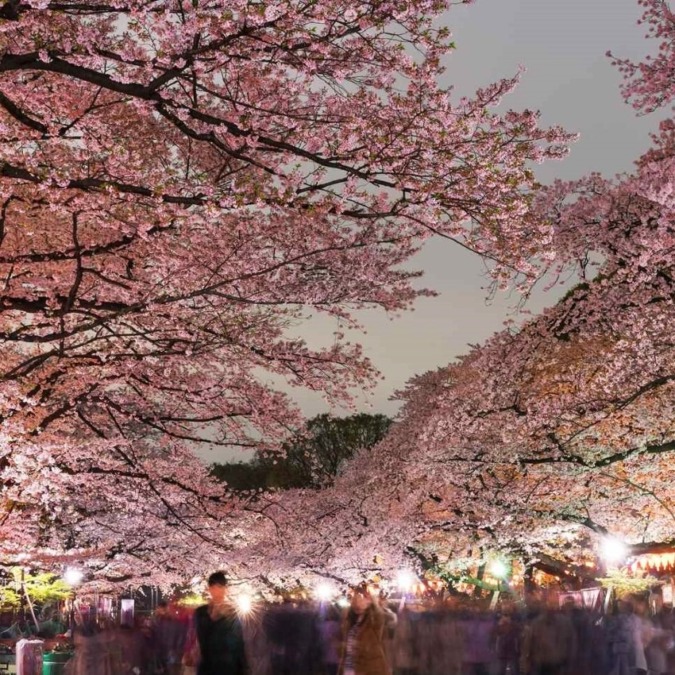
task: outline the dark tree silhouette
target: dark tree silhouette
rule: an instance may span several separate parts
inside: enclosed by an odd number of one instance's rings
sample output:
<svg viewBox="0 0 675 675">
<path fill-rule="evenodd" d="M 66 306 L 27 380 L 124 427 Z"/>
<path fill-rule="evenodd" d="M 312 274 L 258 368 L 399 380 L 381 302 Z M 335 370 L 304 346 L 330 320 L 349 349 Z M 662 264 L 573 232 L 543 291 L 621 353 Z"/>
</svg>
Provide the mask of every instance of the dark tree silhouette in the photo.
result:
<svg viewBox="0 0 675 675">
<path fill-rule="evenodd" d="M 318 488 L 330 485 L 343 466 L 359 449 L 372 447 L 385 436 L 391 424 L 391 420 L 383 414 L 359 414 L 342 418 L 321 414 L 309 420 L 297 438 L 284 446 L 285 456 L 257 453 L 252 461 L 212 464 L 211 471 L 213 476 L 226 482 L 231 489 L 239 491 L 273 488 L 283 489 L 298 488 Z"/>
</svg>

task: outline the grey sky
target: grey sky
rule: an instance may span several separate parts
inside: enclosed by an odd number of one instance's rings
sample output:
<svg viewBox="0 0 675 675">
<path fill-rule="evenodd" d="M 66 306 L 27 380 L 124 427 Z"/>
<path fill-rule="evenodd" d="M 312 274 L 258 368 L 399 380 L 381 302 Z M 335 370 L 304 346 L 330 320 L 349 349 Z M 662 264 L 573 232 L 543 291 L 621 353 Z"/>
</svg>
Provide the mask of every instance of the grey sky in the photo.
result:
<svg viewBox="0 0 675 675">
<path fill-rule="evenodd" d="M 550 163 L 539 169 L 541 180 L 577 177 L 596 170 L 608 176 L 631 169 L 632 162 L 649 146 L 649 132 L 657 126 L 654 118 L 639 118 L 621 99 L 618 86 L 621 79 L 605 54 L 609 48 L 618 55 L 639 58 L 654 46 L 645 41 L 642 28 L 635 24 L 641 13 L 636 0 L 478 0 L 475 5 L 454 7 L 444 18 L 453 33 L 457 49 L 449 60 L 445 84 L 453 83 L 461 96 L 503 77 L 512 76 L 521 64 L 527 68 L 517 91 L 504 102 L 503 107 L 539 109 L 543 124 L 562 124 L 566 129 L 582 133 L 565 162 Z M 468 345 L 482 342 L 501 327 L 516 299 L 502 295 L 487 304 L 481 260 L 447 241 L 436 240 L 428 244 L 411 265 L 426 272 L 421 284 L 441 292 L 440 298 L 419 300 L 414 311 L 392 321 L 380 311 L 363 313 L 368 333 L 360 339 L 370 357 L 386 378 L 369 401 L 373 411 L 394 414 L 397 406 L 387 399 L 413 375 L 446 364 L 468 350 Z M 335 325 L 327 322 L 311 322 L 297 329 L 311 344 L 330 342 Z M 292 393 L 309 416 L 327 410 L 320 396 L 305 392 Z M 557 294 L 552 292 L 534 297 L 529 307 L 534 312 L 556 301 Z M 222 458 L 209 452 L 206 460 L 213 461 Z"/>
</svg>

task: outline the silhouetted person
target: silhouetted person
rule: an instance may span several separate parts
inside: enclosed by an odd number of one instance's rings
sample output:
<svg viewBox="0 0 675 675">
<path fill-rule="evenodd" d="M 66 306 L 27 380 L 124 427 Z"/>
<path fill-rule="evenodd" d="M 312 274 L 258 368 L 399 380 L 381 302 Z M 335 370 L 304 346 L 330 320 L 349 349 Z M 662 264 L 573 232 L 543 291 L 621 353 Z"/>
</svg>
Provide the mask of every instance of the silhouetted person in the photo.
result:
<svg viewBox="0 0 675 675">
<path fill-rule="evenodd" d="M 208 589 L 211 599 L 209 604 L 200 607 L 195 611 L 194 624 L 200 655 L 197 675 L 245 675 L 248 671 L 246 660 L 242 626 L 228 597 L 227 578 L 223 572 L 216 572 L 208 578 Z"/>
</svg>

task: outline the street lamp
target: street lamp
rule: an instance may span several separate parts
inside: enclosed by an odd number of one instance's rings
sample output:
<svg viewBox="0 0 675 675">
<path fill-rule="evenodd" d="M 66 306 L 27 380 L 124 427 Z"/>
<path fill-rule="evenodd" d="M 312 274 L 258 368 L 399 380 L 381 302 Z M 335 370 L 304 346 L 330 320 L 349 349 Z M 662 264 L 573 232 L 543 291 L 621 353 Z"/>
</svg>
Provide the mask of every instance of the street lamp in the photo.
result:
<svg viewBox="0 0 675 675">
<path fill-rule="evenodd" d="M 235 597 L 235 604 L 238 612 L 242 617 L 246 617 L 252 612 L 254 603 L 251 595 L 241 592 L 243 593 L 238 593 Z"/>
<path fill-rule="evenodd" d="M 83 572 L 77 568 L 67 567 L 63 576 L 64 580 L 71 588 L 72 595 L 70 601 L 70 615 L 69 619 L 70 627 L 70 638 L 74 643 L 75 613 L 75 599 L 76 595 L 75 588 L 82 580 L 84 576 Z"/>
<path fill-rule="evenodd" d="M 491 608 L 492 610 L 492 605 L 495 605 L 502 590 L 502 583 L 505 583 L 509 576 L 509 567 L 507 563 L 500 559 L 494 559 L 490 564 L 488 570 L 491 575 L 497 580 L 497 589 L 493 596 Z M 508 585 L 506 585 L 507 589 Z"/>
<path fill-rule="evenodd" d="M 315 595 L 318 600 L 322 603 L 328 602 L 335 596 L 335 592 L 333 588 L 330 584 L 326 583 L 322 583 L 316 587 L 315 591 Z"/>
<path fill-rule="evenodd" d="M 497 559 L 492 562 L 490 566 L 490 572 L 493 577 L 500 581 L 505 580 L 508 576 L 508 567 L 504 561 Z"/>
<path fill-rule="evenodd" d="M 82 571 L 76 568 L 69 567 L 66 570 L 63 577 L 65 582 L 72 587 L 77 586 L 82 580 L 84 575 Z"/>
<path fill-rule="evenodd" d="M 400 590 L 404 592 L 404 593 L 408 593 L 415 583 L 417 579 L 413 573 L 408 570 L 400 570 L 397 575 L 397 584 Z"/>
<path fill-rule="evenodd" d="M 617 564 L 623 562 L 628 555 L 629 551 L 628 547 L 624 542 L 617 538 L 609 535 L 608 537 L 604 538 L 601 545 L 601 554 L 604 560 L 609 564 Z"/>
</svg>

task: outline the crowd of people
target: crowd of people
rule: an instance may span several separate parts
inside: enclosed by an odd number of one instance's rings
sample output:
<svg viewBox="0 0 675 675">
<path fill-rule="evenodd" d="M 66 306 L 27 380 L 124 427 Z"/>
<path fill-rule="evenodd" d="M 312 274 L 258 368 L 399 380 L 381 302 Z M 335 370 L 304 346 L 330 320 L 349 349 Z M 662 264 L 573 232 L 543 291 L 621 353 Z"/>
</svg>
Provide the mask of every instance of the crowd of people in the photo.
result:
<svg viewBox="0 0 675 675">
<path fill-rule="evenodd" d="M 75 656 L 67 671 L 69 675 L 352 675 L 675 675 L 675 615 L 670 607 L 650 615 L 647 599 L 637 596 L 621 599 L 607 612 L 580 608 L 571 599 L 559 606 L 535 601 L 525 605 L 505 601 L 492 611 L 482 606 L 480 599 L 439 601 L 434 605 L 413 605 L 372 595 L 365 586 L 353 590 L 350 606 L 343 609 L 328 603 L 270 605 L 242 617 L 229 599 L 226 575 L 215 573 L 209 580 L 210 601 L 189 617 L 162 603 L 152 619 L 137 630 L 80 632 Z"/>
</svg>

